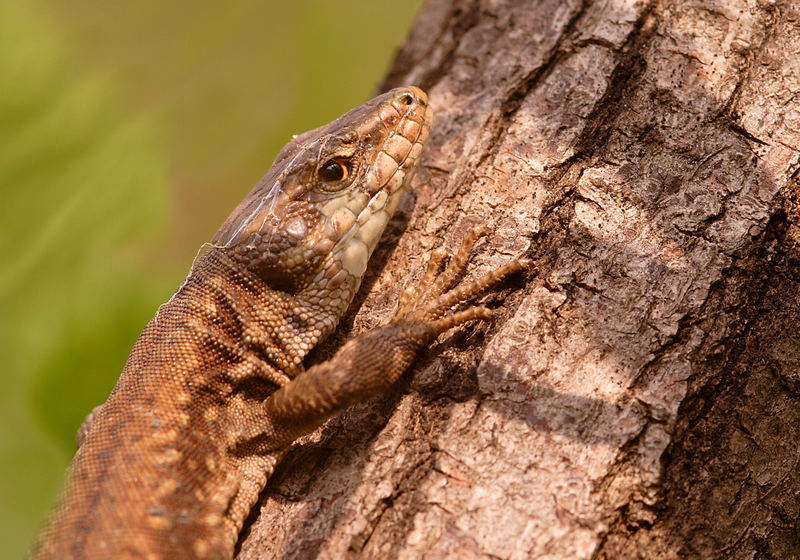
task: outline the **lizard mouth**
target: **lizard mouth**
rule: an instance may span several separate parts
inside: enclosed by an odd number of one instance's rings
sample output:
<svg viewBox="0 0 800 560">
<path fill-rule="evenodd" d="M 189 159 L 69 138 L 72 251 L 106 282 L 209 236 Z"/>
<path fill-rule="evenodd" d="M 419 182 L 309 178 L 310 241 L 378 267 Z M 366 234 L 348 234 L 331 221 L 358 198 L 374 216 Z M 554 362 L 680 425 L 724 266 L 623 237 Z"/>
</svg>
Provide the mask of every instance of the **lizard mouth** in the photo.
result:
<svg viewBox="0 0 800 560">
<path fill-rule="evenodd" d="M 363 188 L 356 191 L 323 209 L 328 218 L 330 239 L 337 239 L 331 253 L 338 256 L 341 268 L 359 280 L 364 273 L 369 258 L 408 187 L 418 167 L 429 133 L 432 111 L 428 104 L 426 94 L 418 88 L 412 86 L 391 91 L 387 99 L 377 108 L 376 117 L 384 129 L 388 129 L 381 143 L 377 146 L 374 161 L 363 178 Z"/>
</svg>

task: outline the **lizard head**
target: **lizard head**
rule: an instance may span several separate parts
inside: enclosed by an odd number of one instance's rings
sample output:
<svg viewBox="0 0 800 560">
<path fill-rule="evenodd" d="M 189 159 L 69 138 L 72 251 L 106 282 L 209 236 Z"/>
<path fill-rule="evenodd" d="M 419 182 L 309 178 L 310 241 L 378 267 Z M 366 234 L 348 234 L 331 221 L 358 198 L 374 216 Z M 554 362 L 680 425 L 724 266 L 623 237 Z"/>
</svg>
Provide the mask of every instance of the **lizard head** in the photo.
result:
<svg viewBox="0 0 800 560">
<path fill-rule="evenodd" d="M 413 86 L 391 90 L 352 110 L 329 124 L 296 137 L 282 149 L 268 172 L 233 212 L 215 236 L 212 243 L 235 261 L 259 276 L 273 288 L 300 297 L 305 304 L 338 316 L 343 313 L 358 289 L 370 256 L 413 176 L 428 136 L 432 113 L 425 92 Z"/>
</svg>

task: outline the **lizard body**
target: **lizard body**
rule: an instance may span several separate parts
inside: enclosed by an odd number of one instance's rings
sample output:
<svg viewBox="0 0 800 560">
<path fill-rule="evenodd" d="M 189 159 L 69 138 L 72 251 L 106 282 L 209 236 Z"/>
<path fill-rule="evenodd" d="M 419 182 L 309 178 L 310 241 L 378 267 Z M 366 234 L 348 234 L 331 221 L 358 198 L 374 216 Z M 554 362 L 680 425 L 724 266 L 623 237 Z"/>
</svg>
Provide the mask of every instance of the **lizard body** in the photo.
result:
<svg viewBox="0 0 800 560">
<path fill-rule="evenodd" d="M 453 307 L 488 289 L 502 278 L 528 265 L 524 260 L 513 261 L 481 279 L 449 289 L 466 266 L 472 246 L 485 231 L 474 230 L 440 274 L 444 253 L 434 253 L 420 286 L 403 294 L 393 320 L 346 343 L 330 360 L 304 370 L 302 360 L 317 343 L 331 333 L 358 290 L 369 257 L 413 176 L 428 136 L 431 114 L 425 93 L 413 86 L 383 94 L 323 127 L 298 136 L 281 151 L 270 170 L 223 224 L 176 294 L 162 306 L 140 336 L 108 401 L 92 414 L 79 434 L 79 448 L 69 470 L 65 491 L 31 555 L 38 559 L 144 558 L 151 560 L 186 558 L 232 558 L 240 529 L 277 463 L 296 438 L 315 429 L 331 415 L 388 387 L 411 365 L 417 352 L 445 330 L 465 321 L 491 318 L 483 306 L 452 312 Z"/>
</svg>

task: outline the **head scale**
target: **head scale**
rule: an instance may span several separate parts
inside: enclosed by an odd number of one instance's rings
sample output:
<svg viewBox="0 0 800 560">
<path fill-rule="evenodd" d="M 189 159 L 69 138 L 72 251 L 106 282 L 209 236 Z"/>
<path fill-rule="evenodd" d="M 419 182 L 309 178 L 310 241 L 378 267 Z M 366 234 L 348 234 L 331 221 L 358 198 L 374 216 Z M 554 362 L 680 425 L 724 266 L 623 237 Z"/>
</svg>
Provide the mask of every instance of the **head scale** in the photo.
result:
<svg viewBox="0 0 800 560">
<path fill-rule="evenodd" d="M 348 306 L 358 288 L 369 258 L 416 170 L 429 132 L 431 113 L 424 91 L 412 86 L 392 90 L 352 110 L 329 124 L 296 137 L 280 152 L 268 173 L 233 212 L 214 237 L 213 243 L 235 261 L 259 276 L 273 288 L 295 295 L 310 305 L 322 307 L 338 315 Z"/>
</svg>

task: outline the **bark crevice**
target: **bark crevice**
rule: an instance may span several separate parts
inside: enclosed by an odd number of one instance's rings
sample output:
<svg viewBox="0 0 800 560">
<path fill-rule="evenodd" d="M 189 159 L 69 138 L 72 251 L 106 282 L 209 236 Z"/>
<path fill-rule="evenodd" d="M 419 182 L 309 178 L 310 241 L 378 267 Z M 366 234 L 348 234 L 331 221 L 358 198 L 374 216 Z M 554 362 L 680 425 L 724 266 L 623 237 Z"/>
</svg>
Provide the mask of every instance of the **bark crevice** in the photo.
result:
<svg viewBox="0 0 800 560">
<path fill-rule="evenodd" d="M 391 235 L 359 300 L 364 305 L 344 322 L 356 333 L 385 320 L 405 282 L 424 268 L 426 252 L 439 245 L 456 246 L 470 227 L 485 222 L 494 232 L 476 252 L 468 276 L 499 265 L 515 254 L 535 260 L 536 273 L 510 282 L 494 299 L 500 316 L 495 327 L 469 327 L 439 342 L 394 391 L 344 414 L 292 450 L 263 495 L 259 513 L 239 557 L 256 558 L 266 550 L 281 558 L 369 558 L 800 558 L 800 477 L 797 473 L 800 435 L 800 337 L 795 333 L 800 311 L 800 186 L 800 106 L 793 92 L 800 91 L 800 12 L 791 2 L 708 4 L 676 1 L 502 1 L 489 3 L 431 0 L 426 4 L 382 87 L 414 82 L 427 89 L 436 115 L 430 143 L 411 198 L 398 209 L 405 228 Z"/>
</svg>

